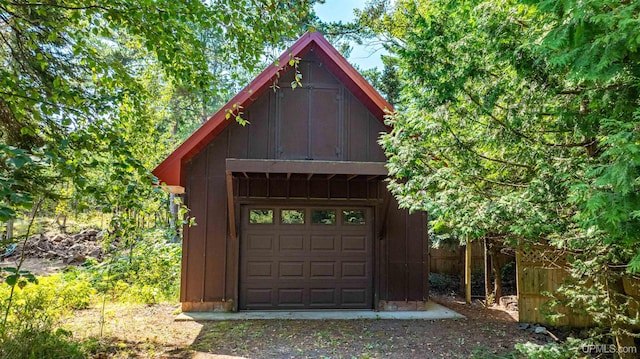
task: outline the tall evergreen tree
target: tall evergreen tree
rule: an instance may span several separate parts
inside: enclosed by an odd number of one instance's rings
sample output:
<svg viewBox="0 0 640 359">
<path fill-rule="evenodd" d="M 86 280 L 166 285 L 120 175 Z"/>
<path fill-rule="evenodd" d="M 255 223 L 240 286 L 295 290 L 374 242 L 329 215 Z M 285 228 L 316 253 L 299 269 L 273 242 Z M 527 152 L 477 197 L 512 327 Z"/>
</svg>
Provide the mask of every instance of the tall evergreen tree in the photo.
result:
<svg viewBox="0 0 640 359">
<path fill-rule="evenodd" d="M 393 7 L 388 1 L 376 1 L 371 8 L 379 15 L 366 21 L 372 30 L 389 37 L 392 53 L 398 57 L 402 82 L 401 111 L 388 119 L 394 130 L 380 139 L 390 158 L 391 189 L 404 207 L 429 211 L 436 231 L 456 234 L 459 238 L 498 236 L 513 244 L 548 243 L 573 254 L 571 268 L 583 291 L 571 292 L 569 305 L 586 307 L 599 324 L 612 328 L 620 346 L 629 345 L 628 326 L 635 320 L 622 315 L 630 299 L 623 294 L 619 273 L 612 268 L 625 268 L 628 273 L 640 272 L 639 170 L 640 81 L 639 26 L 640 3 L 596 0 L 586 1 L 561 0 L 535 1 L 494 0 L 484 1 L 398 0 Z M 594 280 L 601 291 L 587 293 L 586 278 Z"/>
</svg>

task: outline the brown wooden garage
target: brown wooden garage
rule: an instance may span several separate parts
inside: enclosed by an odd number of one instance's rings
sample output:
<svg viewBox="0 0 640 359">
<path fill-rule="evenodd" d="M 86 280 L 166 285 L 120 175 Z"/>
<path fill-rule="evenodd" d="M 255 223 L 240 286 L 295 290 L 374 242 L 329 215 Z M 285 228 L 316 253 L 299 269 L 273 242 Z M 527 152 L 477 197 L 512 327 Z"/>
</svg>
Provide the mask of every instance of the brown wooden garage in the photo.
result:
<svg viewBox="0 0 640 359">
<path fill-rule="evenodd" d="M 198 226 L 184 227 L 181 291 L 182 310 L 368 309 L 384 310 L 389 302 L 415 303 L 428 299 L 429 248 L 425 213 L 410 213 L 400 208 L 385 186 L 386 158 L 377 141 L 380 133 L 390 130 L 384 124 L 384 115 L 391 107 L 318 32 L 306 34 L 284 53 L 276 66 L 270 66 L 209 120 L 156 168 L 153 172 L 168 189 L 182 195 Z M 303 86 L 292 89 L 286 86 L 293 80 L 297 71 L 303 75 Z M 242 126 L 228 117 L 229 113 L 239 114 L 251 124 Z M 288 62 L 293 56 L 301 59 L 297 69 L 290 68 Z"/>
</svg>

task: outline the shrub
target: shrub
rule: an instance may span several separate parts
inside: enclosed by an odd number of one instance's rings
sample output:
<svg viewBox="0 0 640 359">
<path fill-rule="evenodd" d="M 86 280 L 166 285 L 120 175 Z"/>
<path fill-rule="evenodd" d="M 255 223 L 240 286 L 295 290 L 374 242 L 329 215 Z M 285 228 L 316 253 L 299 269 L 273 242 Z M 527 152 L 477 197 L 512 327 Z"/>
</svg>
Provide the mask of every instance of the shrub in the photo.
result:
<svg viewBox="0 0 640 359">
<path fill-rule="evenodd" d="M 529 342 L 521 344 L 516 344 L 516 351 L 526 358 L 531 359 L 564 359 L 583 358 L 585 354 L 580 350 L 582 347 L 582 341 L 570 338 L 564 343 L 550 343 L 543 345 L 541 345 Z"/>
<path fill-rule="evenodd" d="M 5 358 L 27 359 L 36 358 L 65 358 L 73 359 L 86 357 L 80 344 L 75 342 L 71 338 L 71 333 L 61 329 L 53 330 L 50 326 L 38 328 L 25 328 L 14 332 L 3 341 L 0 347 L 0 357 Z"/>
<path fill-rule="evenodd" d="M 181 246 L 179 243 L 168 243 L 162 232 L 148 231 L 144 240 L 139 240 L 125 251 L 113 253 L 106 262 L 93 264 L 87 267 L 87 274 L 94 288 L 101 293 L 108 295 L 114 300 L 118 300 L 137 303 L 153 304 L 165 301 L 176 301 L 179 293 Z"/>
<path fill-rule="evenodd" d="M 430 287 L 433 292 L 444 294 L 457 293 L 460 287 L 460 279 L 458 276 L 435 273 L 429 273 L 429 279 Z"/>
<path fill-rule="evenodd" d="M 39 278 L 38 284 L 30 284 L 21 289 L 16 286 L 11 307 L 9 311 L 8 326 L 18 325 L 31 326 L 35 323 L 53 323 L 72 310 L 87 308 L 90 304 L 92 295 L 96 292 L 88 281 L 80 279 L 69 281 L 61 274 L 54 274 L 49 276 Z M 0 310 L 5 313 L 8 303 L 10 287 L 3 283 L 0 287 Z"/>
<path fill-rule="evenodd" d="M 70 332 L 54 328 L 60 319 L 72 310 L 85 308 L 90 305 L 91 297 L 95 292 L 88 281 L 79 279 L 69 281 L 61 274 L 56 274 L 39 278 L 38 284 L 29 284 L 22 288 L 16 285 L 8 313 L 10 287 L 4 283 L 0 285 L 0 309 L 2 314 L 8 314 L 6 323 L 2 324 L 0 340 L 0 358 L 81 358 L 85 357 L 79 345 L 72 340 Z"/>
</svg>

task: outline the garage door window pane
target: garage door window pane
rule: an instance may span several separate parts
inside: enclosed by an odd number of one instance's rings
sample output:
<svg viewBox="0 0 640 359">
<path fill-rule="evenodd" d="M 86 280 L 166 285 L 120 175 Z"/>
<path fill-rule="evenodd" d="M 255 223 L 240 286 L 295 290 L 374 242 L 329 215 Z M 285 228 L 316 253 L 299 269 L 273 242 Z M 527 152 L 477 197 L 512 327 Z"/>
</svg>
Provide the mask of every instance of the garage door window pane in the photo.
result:
<svg viewBox="0 0 640 359">
<path fill-rule="evenodd" d="M 300 209 L 289 209 L 285 210 L 281 210 L 281 222 L 284 224 L 304 224 L 304 210 Z"/>
<path fill-rule="evenodd" d="M 312 220 L 312 224 L 325 224 L 330 225 L 335 224 L 335 216 L 336 218 L 335 210 L 312 210 L 311 212 Z"/>
<path fill-rule="evenodd" d="M 273 224 L 273 210 L 269 209 L 251 209 L 249 216 L 249 222 L 252 224 Z"/>
<path fill-rule="evenodd" d="M 343 210 L 343 223 L 346 224 L 356 224 L 361 225 L 366 223 L 366 218 L 365 211 L 363 210 Z"/>
</svg>

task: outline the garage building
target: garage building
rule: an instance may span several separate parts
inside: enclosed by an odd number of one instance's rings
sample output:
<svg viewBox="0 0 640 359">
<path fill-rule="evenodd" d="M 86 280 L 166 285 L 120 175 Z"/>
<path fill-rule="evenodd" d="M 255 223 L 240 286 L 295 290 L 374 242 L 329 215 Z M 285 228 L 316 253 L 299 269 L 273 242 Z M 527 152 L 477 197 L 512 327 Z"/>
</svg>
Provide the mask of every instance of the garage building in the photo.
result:
<svg viewBox="0 0 640 359">
<path fill-rule="evenodd" d="M 385 154 L 377 142 L 380 133 L 390 130 L 384 124 L 384 114 L 392 108 L 365 79 L 317 31 L 303 35 L 275 64 L 267 68 L 160 164 L 153 172 L 171 191 L 182 194 L 197 225 L 184 228 L 181 289 L 182 311 L 256 310 L 370 309 L 374 310 L 420 308 L 428 296 L 429 252 L 425 213 L 410 214 L 400 208 L 386 188 Z M 291 89 L 296 74 L 302 74 L 302 86 Z M 249 124 L 242 126 L 233 119 L 239 113 Z"/>
</svg>

